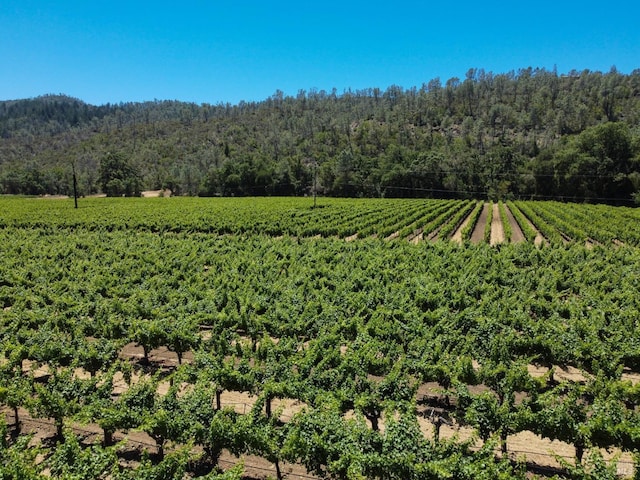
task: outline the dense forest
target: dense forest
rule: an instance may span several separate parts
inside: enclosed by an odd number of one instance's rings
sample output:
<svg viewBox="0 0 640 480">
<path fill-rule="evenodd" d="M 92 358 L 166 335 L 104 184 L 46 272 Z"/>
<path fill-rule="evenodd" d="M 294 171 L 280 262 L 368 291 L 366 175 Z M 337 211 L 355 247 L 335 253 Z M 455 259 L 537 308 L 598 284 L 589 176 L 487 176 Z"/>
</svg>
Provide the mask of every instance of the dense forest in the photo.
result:
<svg viewBox="0 0 640 480">
<path fill-rule="evenodd" d="M 210 105 L 168 101 L 91 105 L 63 94 L 0 102 L 0 194 L 72 194 L 74 171 L 80 194 L 136 195 L 141 191 L 167 188 L 177 195 L 304 195 L 314 192 L 335 196 L 552 199 L 623 204 L 640 200 L 640 68 L 626 75 L 612 67 L 609 72 L 573 71 L 566 73 L 530 68 L 499 74 L 471 68 L 463 78 L 433 79 L 419 87 L 335 91 L 309 90 L 290 97 L 279 91 L 264 101 Z"/>
</svg>

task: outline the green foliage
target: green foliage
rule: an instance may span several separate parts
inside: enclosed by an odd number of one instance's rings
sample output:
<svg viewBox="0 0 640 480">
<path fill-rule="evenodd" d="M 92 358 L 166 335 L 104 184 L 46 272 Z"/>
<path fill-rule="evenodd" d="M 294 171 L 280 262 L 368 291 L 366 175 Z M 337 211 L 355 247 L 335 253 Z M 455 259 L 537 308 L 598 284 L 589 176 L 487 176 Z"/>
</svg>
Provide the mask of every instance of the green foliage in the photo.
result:
<svg viewBox="0 0 640 480">
<path fill-rule="evenodd" d="M 12 371 L 10 368 L 0 368 L 0 404 L 5 405 L 11 409 L 14 417 L 14 428 L 19 432 L 21 428 L 19 413 L 19 408 L 28 404 L 33 387 L 33 381 L 32 377 L 23 375 L 19 372 Z"/>
<path fill-rule="evenodd" d="M 292 431 L 285 445 L 285 450 L 290 458 L 298 459 L 310 472 L 325 478 L 330 478 L 350 476 L 357 474 L 362 475 L 363 454 L 380 442 L 367 426 L 362 419 L 345 420 L 335 405 L 325 405 L 320 409 L 303 413 L 294 419 Z"/>
<path fill-rule="evenodd" d="M 475 204 L 469 201 L 465 203 L 464 207 L 457 210 L 453 216 L 442 226 L 438 232 L 438 237 L 442 239 L 446 239 L 451 236 L 473 209 Z"/>
<path fill-rule="evenodd" d="M 597 450 L 591 450 L 588 455 L 586 461 L 574 465 L 561 458 L 558 459 L 561 464 L 567 471 L 569 478 L 588 480 L 614 480 L 620 478 L 617 469 L 618 462 L 616 458 L 610 461 L 605 461 L 602 456 L 601 452 Z"/>
<path fill-rule="evenodd" d="M 214 471 L 209 474 L 202 476 L 194 477 L 200 480 L 242 480 L 244 471 L 244 466 L 242 462 L 241 462 L 236 465 L 221 473 Z"/>
<path fill-rule="evenodd" d="M 115 474 L 119 471 L 118 458 L 115 447 L 105 448 L 97 446 L 82 448 L 76 435 L 67 431 L 64 436 L 65 441 L 54 450 L 45 463 L 54 478 L 60 478 L 72 480 L 92 480 L 98 478 L 105 478 Z"/>
<path fill-rule="evenodd" d="M 508 207 L 521 230 L 527 242 L 534 242 L 536 236 L 536 232 L 530 225 L 525 216 L 512 201 L 506 203 Z"/>
<path fill-rule="evenodd" d="M 508 219 L 507 212 L 505 205 L 501 200 L 498 205 L 499 209 L 500 217 L 503 228 L 504 234 L 504 240 L 507 244 L 511 242 L 512 232 L 511 224 Z"/>
<path fill-rule="evenodd" d="M 19 436 L 14 443 L 7 442 L 7 427 L 4 419 L 0 419 L 0 478 L 8 480 L 41 480 L 47 478 L 42 472 L 44 467 L 36 464 L 36 459 L 41 450 L 41 448 L 30 446 L 31 436 Z"/>
<path fill-rule="evenodd" d="M 203 445 L 207 454 L 216 463 L 223 449 L 227 449 L 233 454 L 237 456 L 247 450 L 254 440 L 250 417 L 239 415 L 231 409 L 224 409 L 218 411 L 213 415 L 204 438 Z"/>
<path fill-rule="evenodd" d="M 122 153 L 107 152 L 100 163 L 99 175 L 102 191 L 109 196 L 139 196 L 140 192 L 140 182 L 136 170 L 131 166 Z"/>
<path fill-rule="evenodd" d="M 637 167 L 637 159 L 633 157 L 639 152 L 633 152 L 631 132 L 627 124 L 610 122 L 587 128 L 578 135 L 568 141 L 556 152 L 552 161 L 556 174 L 559 189 L 563 190 L 566 198 L 606 199 L 610 201 L 617 199 L 627 199 L 634 193 L 635 185 L 631 176 Z"/>
<path fill-rule="evenodd" d="M 236 105 L 198 105 L 174 101 L 161 101 L 94 106 L 69 97 L 55 96 L 0 102 L 0 193 L 37 195 L 73 193 L 69 159 L 76 161 L 79 189 L 84 195 L 101 191 L 109 195 L 136 194 L 141 190 L 171 189 L 174 194 L 217 196 L 305 195 L 314 192 L 335 196 L 468 198 L 475 195 L 494 200 L 513 198 L 560 198 L 628 203 L 638 191 L 638 105 L 638 73 L 572 71 L 565 75 L 543 69 L 526 68 L 500 74 L 472 68 L 463 81 L 452 77 L 443 86 L 438 78 L 408 89 L 392 86 L 383 91 L 371 88 L 340 93 L 314 90 L 287 97 L 281 92 L 261 102 L 241 102 Z"/>
<path fill-rule="evenodd" d="M 165 456 L 158 462 L 153 462 L 149 459 L 148 455 L 144 455 L 142 460 L 139 465 L 132 469 L 124 470 L 114 477 L 118 480 L 183 480 L 188 469 L 188 464 L 193 458 L 189 448 L 181 448 Z M 233 473 L 228 476 L 233 479 L 237 478 L 239 473 L 238 469 L 232 469 Z M 202 478 L 218 478 L 217 472 Z M 223 474 L 222 478 L 225 478 Z"/>
<path fill-rule="evenodd" d="M 493 218 L 493 203 L 487 205 L 487 215 L 486 222 L 484 228 L 483 234 L 483 238 L 486 243 L 489 243 L 491 238 L 491 234 Z"/>
<path fill-rule="evenodd" d="M 77 364 L 94 376 L 100 371 L 109 368 L 116 361 L 120 347 L 119 344 L 104 338 L 100 338 L 93 342 L 81 341 L 77 348 L 76 352 Z"/>
<path fill-rule="evenodd" d="M 308 199 L 213 199 L 154 200 L 114 199 L 88 200 L 75 218 L 71 206 L 31 199 L 0 199 L 0 312 L 0 399 L 6 406 L 28 407 L 32 416 L 51 418 L 63 432 L 76 421 L 103 428 L 106 446 L 80 446 L 68 430 L 65 443 L 43 442 L 51 467 L 39 464 L 16 429 L 2 424 L 1 458 L 21 466 L 26 478 L 37 478 L 44 468 L 55 468 L 69 477 L 99 475 L 115 478 L 179 478 L 206 473 L 225 449 L 235 455 L 255 454 L 278 465 L 285 461 L 303 465 L 311 472 L 325 478 L 525 478 L 525 469 L 493 455 L 509 436 L 523 430 L 571 443 L 584 461 L 565 475 L 588 479 L 590 464 L 607 479 L 609 466 L 590 463 L 589 448 L 599 447 L 633 452 L 640 447 L 640 419 L 636 410 L 640 388 L 627 380 L 639 369 L 638 288 L 637 213 L 635 209 L 533 202 L 518 202 L 551 233 L 570 235 L 572 241 L 537 247 L 529 243 L 496 247 L 436 241 L 417 244 L 370 238 L 356 240 L 288 236 L 306 229 L 323 233 L 371 228 L 377 233 L 418 222 L 445 222 L 461 209 L 472 210 L 477 202 L 452 201 L 324 199 L 324 207 L 312 209 Z M 485 443 L 479 452 L 458 439 L 430 441 L 418 429 L 418 417 L 434 412 L 474 427 Z M 153 437 L 161 454 L 143 458 L 139 466 L 113 466 L 109 436 L 142 429 Z M 120 348 L 133 341 L 152 349 L 182 351 L 186 361 L 138 362 Z M 251 405 L 229 405 L 230 391 L 248 392 Z M 568 367 L 580 369 L 583 383 L 562 380 Z M 611 241 L 587 249 L 581 240 L 587 236 Z M 278 398 L 295 412 L 284 414 Z M 610 246 L 619 237 L 630 245 Z M 263 232 L 288 232 L 273 238 Z M 532 365 L 552 370 L 534 373 Z"/>
<path fill-rule="evenodd" d="M 464 241 L 470 241 L 473 232 L 476 226 L 478 220 L 483 210 L 484 204 L 483 202 L 477 202 L 473 210 L 469 216 L 469 219 L 467 223 L 461 233 L 462 239 Z"/>
<path fill-rule="evenodd" d="M 170 351 L 174 351 L 177 355 L 179 364 L 182 364 L 183 353 L 196 349 L 202 339 L 197 332 L 198 325 L 192 321 L 181 319 L 179 320 L 169 320 L 165 321 L 167 336 L 166 341 L 159 343 L 166 345 Z"/>
<path fill-rule="evenodd" d="M 34 383 L 35 396 L 29 400 L 28 408 L 31 414 L 36 417 L 53 419 L 57 430 L 57 436 L 59 440 L 63 440 L 63 424 L 64 420 L 78 414 L 89 399 L 91 394 L 95 387 L 95 381 L 77 378 L 69 367 L 53 372 L 45 385 Z"/>
</svg>

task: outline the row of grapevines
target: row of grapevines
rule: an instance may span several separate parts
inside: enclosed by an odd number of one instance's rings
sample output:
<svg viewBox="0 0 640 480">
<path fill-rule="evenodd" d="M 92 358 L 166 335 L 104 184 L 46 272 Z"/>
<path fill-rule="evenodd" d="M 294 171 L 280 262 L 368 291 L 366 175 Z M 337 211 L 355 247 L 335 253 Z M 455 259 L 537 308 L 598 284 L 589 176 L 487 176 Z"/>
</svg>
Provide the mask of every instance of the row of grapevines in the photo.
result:
<svg viewBox="0 0 640 480">
<path fill-rule="evenodd" d="M 521 230 L 526 240 L 533 243 L 537 235 L 537 233 L 531 226 L 528 220 L 516 205 L 511 201 L 507 202 L 508 207 Z"/>
<path fill-rule="evenodd" d="M 374 217 L 385 210 L 385 204 L 376 202 L 376 203 L 369 204 L 360 200 L 352 200 L 349 209 L 342 209 L 338 211 L 330 211 L 326 206 L 316 209 L 315 216 L 316 222 L 305 225 L 302 229 L 300 236 L 311 236 L 320 235 L 325 237 L 330 236 L 337 236 L 344 237 L 352 234 L 356 224 L 364 218 Z"/>
<path fill-rule="evenodd" d="M 386 225 L 394 224 L 398 218 L 404 218 L 407 212 L 405 208 L 410 205 L 406 203 L 400 203 L 395 206 L 396 208 L 386 210 L 380 213 L 378 216 L 369 218 L 357 225 L 357 232 L 359 237 L 366 237 L 372 235 L 383 237 L 387 236 L 385 226 Z M 417 211 L 420 207 L 414 203 L 412 211 Z"/>
<path fill-rule="evenodd" d="M 506 207 L 504 203 L 501 200 L 498 204 L 500 217 L 503 227 L 504 234 L 504 238 L 506 243 L 510 243 L 513 235 L 511 224 L 508 217 Z"/>
<path fill-rule="evenodd" d="M 441 201 L 437 202 L 434 202 L 430 208 L 423 211 L 423 215 L 401 229 L 399 233 L 399 238 L 406 238 L 417 232 L 421 233 L 426 225 L 445 211 L 451 207 L 451 202 L 447 201 Z"/>
<path fill-rule="evenodd" d="M 516 206 L 538 230 L 551 245 L 562 245 L 565 241 L 562 236 L 554 226 L 549 223 L 541 216 L 538 213 L 533 206 L 535 202 L 527 202 L 519 201 L 514 203 Z"/>
<path fill-rule="evenodd" d="M 466 226 L 464 228 L 461 233 L 462 239 L 464 241 L 470 241 L 473 232 L 484 207 L 484 202 L 477 202 L 473 210 L 469 216 L 469 219 Z"/>
<path fill-rule="evenodd" d="M 438 233 L 438 238 L 444 239 L 450 237 L 460 225 L 473 209 L 476 202 L 470 201 L 466 201 L 461 207 L 440 229 Z"/>
<path fill-rule="evenodd" d="M 399 238 L 402 230 L 406 227 L 412 225 L 417 221 L 424 217 L 424 215 L 438 205 L 432 201 L 431 202 L 415 206 L 417 207 L 402 212 L 398 212 L 396 216 L 391 218 L 384 224 L 380 226 L 380 235 L 385 238 L 397 233 Z"/>
<path fill-rule="evenodd" d="M 607 246 L 617 240 L 617 235 L 612 228 L 612 223 L 615 222 L 613 216 L 605 217 L 589 212 L 582 206 L 576 206 L 567 210 L 565 214 L 569 216 L 568 220 L 578 224 L 586 231 L 590 238 Z M 617 209 L 610 209 L 612 214 Z M 558 207 L 561 213 L 563 213 L 563 209 Z"/>
<path fill-rule="evenodd" d="M 637 209 L 625 207 L 618 207 L 614 208 L 606 206 L 596 205 L 572 205 L 570 210 L 578 212 L 577 222 L 584 222 L 584 228 L 588 228 L 589 233 L 591 237 L 603 243 L 621 241 L 633 245 L 640 245 L 640 229 L 638 225 L 639 218 L 637 214 Z"/>
<path fill-rule="evenodd" d="M 375 215 L 381 212 L 393 212 L 399 202 L 392 200 L 321 199 L 319 208 L 313 209 L 310 198 L 195 198 L 103 199 L 81 199 L 81 208 L 75 210 L 72 203 L 62 200 L 20 199 L 0 199 L 12 206 L 2 209 L 3 223 L 8 226 L 40 227 L 44 228 L 75 227 L 109 231 L 132 228 L 155 232 L 198 232 L 228 234 L 262 233 L 275 236 L 283 235 L 306 236 L 320 235 L 325 236 L 335 235 L 341 224 L 350 229 L 348 223 L 357 223 L 361 218 Z M 52 221 L 44 221 L 38 215 L 50 216 Z"/>
<path fill-rule="evenodd" d="M 493 217 L 493 204 L 489 204 L 487 210 L 487 216 L 486 221 L 484 227 L 483 235 L 483 239 L 486 243 L 490 243 L 491 236 Z"/>
<path fill-rule="evenodd" d="M 588 235 L 582 226 L 577 226 L 568 219 L 566 213 L 569 209 L 563 209 L 559 203 L 543 202 L 545 203 L 534 203 L 535 207 L 540 215 L 541 215 L 567 237 L 571 239 L 572 241 L 581 242 L 588 240 Z"/>
</svg>

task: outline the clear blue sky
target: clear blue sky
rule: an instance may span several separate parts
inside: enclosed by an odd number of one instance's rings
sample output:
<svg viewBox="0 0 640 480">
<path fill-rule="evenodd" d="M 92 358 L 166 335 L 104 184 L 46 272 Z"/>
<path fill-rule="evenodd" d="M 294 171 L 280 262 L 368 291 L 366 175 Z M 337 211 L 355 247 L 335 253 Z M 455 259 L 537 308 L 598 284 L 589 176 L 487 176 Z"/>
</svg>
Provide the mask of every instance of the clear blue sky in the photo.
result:
<svg viewBox="0 0 640 480">
<path fill-rule="evenodd" d="M 212 103 L 264 100 L 278 89 L 291 96 L 302 90 L 356 89 L 399 85 L 408 89 L 438 77 L 444 82 L 453 76 L 463 79 L 469 68 L 481 68 L 498 74 L 527 67 L 556 68 L 559 73 L 586 69 L 607 72 L 613 64 L 622 74 L 640 68 L 640 7 L 637 0 L 612 2 L 568 1 L 509 2 L 351 1 L 298 2 L 278 1 L 169 1 L 74 0 L 70 1 L 0 0 L 0 99 L 28 98 L 48 93 L 64 93 L 94 104 L 165 99 Z"/>
</svg>

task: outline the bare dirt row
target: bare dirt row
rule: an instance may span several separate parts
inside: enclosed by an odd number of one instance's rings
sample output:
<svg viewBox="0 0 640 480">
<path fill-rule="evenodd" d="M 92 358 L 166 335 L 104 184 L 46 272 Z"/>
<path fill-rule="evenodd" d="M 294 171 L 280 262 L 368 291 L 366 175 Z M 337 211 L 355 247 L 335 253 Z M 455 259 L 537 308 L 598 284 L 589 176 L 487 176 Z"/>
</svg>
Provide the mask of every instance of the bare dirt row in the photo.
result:
<svg viewBox="0 0 640 480">
<path fill-rule="evenodd" d="M 471 235 L 470 240 L 473 243 L 478 243 L 483 241 L 484 237 L 484 231 L 485 227 L 489 214 L 489 204 L 485 203 L 483 207 L 482 211 L 474 228 Z"/>
<path fill-rule="evenodd" d="M 473 229 L 470 238 L 470 242 L 476 244 L 484 241 L 485 230 L 489 215 L 490 209 L 492 214 L 491 227 L 491 232 L 489 241 L 491 245 L 496 245 L 504 243 L 506 241 L 504 228 L 500 214 L 499 205 L 496 203 L 490 203 L 485 203 Z M 511 234 L 510 243 L 521 243 L 526 241 L 521 229 L 509 208 L 505 204 L 505 209 L 511 230 Z M 471 213 L 461 224 L 452 236 L 451 240 L 457 243 L 462 243 L 462 232 L 468 225 L 471 219 Z M 539 245 L 544 242 L 544 238 L 532 224 L 530 224 L 531 228 L 538 233 L 534 244 Z"/>
</svg>

